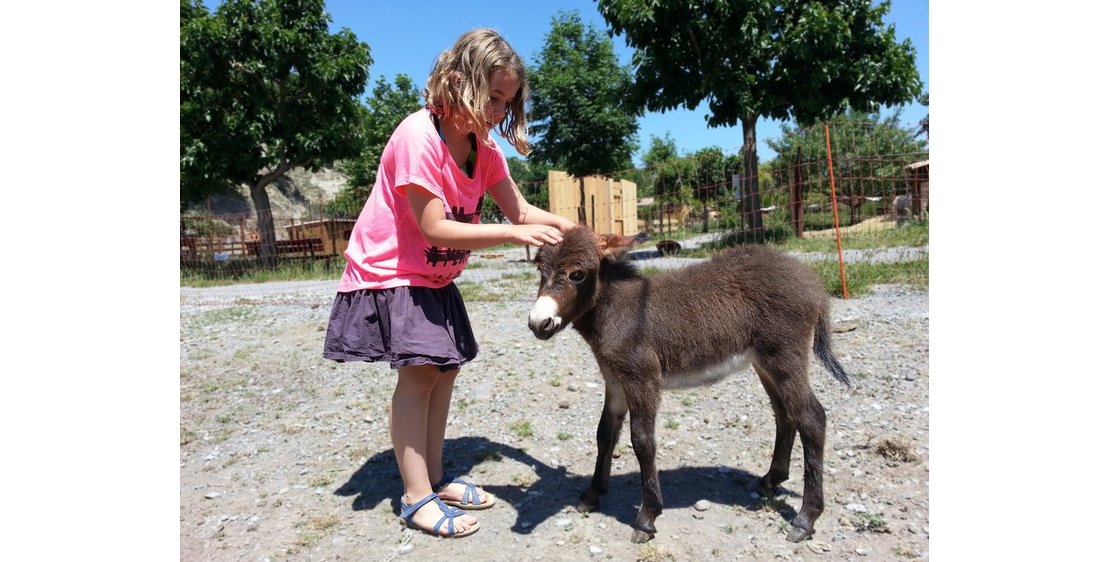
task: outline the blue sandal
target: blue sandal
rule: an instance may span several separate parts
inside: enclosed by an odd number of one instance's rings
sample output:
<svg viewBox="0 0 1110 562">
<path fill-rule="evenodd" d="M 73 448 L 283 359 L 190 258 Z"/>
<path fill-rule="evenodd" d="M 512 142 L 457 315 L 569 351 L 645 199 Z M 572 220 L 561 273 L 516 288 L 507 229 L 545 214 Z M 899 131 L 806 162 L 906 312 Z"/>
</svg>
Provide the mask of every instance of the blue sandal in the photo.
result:
<svg viewBox="0 0 1110 562">
<path fill-rule="evenodd" d="M 479 530 L 479 523 L 476 523 L 465 531 L 455 532 L 454 519 L 465 513 L 460 509 L 450 507 L 440 500 L 436 494 L 432 493 L 412 505 L 405 504 L 403 497 L 400 502 L 401 508 L 401 521 L 409 527 L 440 537 L 451 538 L 457 538 L 467 536 Z M 434 500 L 444 514 L 430 531 L 415 524 L 413 518 L 416 512 L 427 503 Z M 440 533 L 440 528 L 445 521 L 447 522 L 447 535 Z"/>
<path fill-rule="evenodd" d="M 482 503 L 476 485 L 461 479 L 449 475 L 445 472 L 441 481 L 432 487 L 433 491 L 437 493 L 444 487 L 452 483 L 462 484 L 466 487 L 461 501 L 440 498 L 443 503 L 456 508 L 468 510 L 483 510 L 493 506 L 497 502 L 496 497 L 486 491 L 487 502 Z"/>
</svg>

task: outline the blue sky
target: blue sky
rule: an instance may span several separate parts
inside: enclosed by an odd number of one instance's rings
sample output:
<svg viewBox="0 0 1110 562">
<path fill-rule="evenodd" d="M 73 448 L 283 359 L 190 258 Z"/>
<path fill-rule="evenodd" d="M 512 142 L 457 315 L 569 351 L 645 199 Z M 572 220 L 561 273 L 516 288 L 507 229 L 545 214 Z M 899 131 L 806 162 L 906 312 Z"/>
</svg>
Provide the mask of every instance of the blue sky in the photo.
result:
<svg viewBox="0 0 1110 562">
<path fill-rule="evenodd" d="M 605 23 L 592 0 L 549 1 L 537 0 L 514 2 L 478 0 L 405 2 L 401 1 L 327 0 L 326 5 L 333 21 L 333 29 L 347 27 L 370 46 L 373 60 L 367 94 L 378 77 L 385 76 L 390 82 L 397 73 L 407 74 L 421 87 L 435 59 L 441 51 L 450 47 L 461 34 L 473 28 L 490 27 L 500 32 L 525 59 L 527 65 L 533 65 L 551 25 L 552 18 L 561 10 L 578 10 L 586 23 L 605 31 Z M 682 154 L 713 145 L 729 150 L 738 149 L 742 143 L 741 127 L 707 128 L 704 116 L 709 113 L 705 102 L 693 111 L 679 109 L 661 113 L 651 113 L 641 117 L 639 136 L 641 151 L 648 146 L 651 135 L 662 137 L 669 132 Z M 917 66 L 927 91 L 929 81 L 928 0 L 894 0 L 887 18 L 893 24 L 899 41 L 908 38 L 917 50 Z M 781 135 L 779 123 L 762 120 L 756 125 L 761 159 L 769 158 L 773 153 L 762 140 Z M 915 124 L 927 113 L 927 109 L 915 103 L 904 108 L 901 120 Z M 618 35 L 612 39 L 622 64 L 630 64 L 632 52 Z M 502 138 L 494 135 L 506 156 L 518 155 Z M 212 10 L 220 1 L 206 0 L 206 4 Z M 639 165 L 639 155 L 633 159 Z"/>
</svg>

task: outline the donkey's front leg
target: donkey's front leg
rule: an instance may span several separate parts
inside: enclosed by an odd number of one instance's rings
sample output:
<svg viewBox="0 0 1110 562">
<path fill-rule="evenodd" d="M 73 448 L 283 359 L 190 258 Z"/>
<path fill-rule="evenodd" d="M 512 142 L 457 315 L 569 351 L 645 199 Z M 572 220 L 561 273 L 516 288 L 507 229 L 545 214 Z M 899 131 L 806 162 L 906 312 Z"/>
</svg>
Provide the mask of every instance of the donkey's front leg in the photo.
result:
<svg viewBox="0 0 1110 562">
<path fill-rule="evenodd" d="M 639 463 L 642 485 L 642 504 L 633 525 L 634 531 L 632 539 L 633 543 L 642 543 L 652 539 L 657 531 L 653 523 L 662 510 L 662 498 L 656 464 L 656 450 L 655 429 L 657 413 L 660 402 L 660 392 L 658 384 L 649 383 L 638 386 L 635 393 L 629 393 L 628 398 L 630 413 L 630 429 L 633 447 Z"/>
<path fill-rule="evenodd" d="M 599 504 L 599 497 L 607 493 L 609 484 L 613 451 L 619 438 L 624 419 L 628 411 L 628 407 L 624 392 L 618 384 L 606 381 L 605 402 L 597 430 L 597 439 L 598 455 L 593 476 L 590 487 L 582 493 L 577 509 L 580 512 L 589 512 L 597 508 Z"/>
</svg>

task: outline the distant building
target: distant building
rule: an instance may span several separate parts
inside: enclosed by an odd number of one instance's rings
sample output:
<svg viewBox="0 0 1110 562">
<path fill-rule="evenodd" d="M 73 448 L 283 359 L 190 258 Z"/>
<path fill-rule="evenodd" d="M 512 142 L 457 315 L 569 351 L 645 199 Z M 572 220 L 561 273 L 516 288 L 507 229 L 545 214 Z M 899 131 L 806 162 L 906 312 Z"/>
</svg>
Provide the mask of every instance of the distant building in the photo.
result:
<svg viewBox="0 0 1110 562">
<path fill-rule="evenodd" d="M 289 240 L 306 239 L 319 239 L 323 242 L 324 253 L 328 255 L 341 255 L 346 249 L 355 223 L 355 219 L 325 219 L 284 226 Z"/>
<path fill-rule="evenodd" d="M 912 200 L 912 215 L 920 217 L 929 210 L 929 159 L 915 162 L 905 167 L 909 172 L 906 177 L 910 181 Z"/>
</svg>

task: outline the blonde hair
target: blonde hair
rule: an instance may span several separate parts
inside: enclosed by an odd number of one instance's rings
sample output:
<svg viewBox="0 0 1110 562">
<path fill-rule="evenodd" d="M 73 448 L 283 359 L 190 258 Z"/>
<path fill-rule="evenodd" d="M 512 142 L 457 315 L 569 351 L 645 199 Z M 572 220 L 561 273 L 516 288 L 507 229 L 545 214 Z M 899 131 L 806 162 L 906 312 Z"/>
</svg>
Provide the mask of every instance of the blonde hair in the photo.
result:
<svg viewBox="0 0 1110 562">
<path fill-rule="evenodd" d="M 427 104 L 436 114 L 447 118 L 458 113 L 467 129 L 482 132 L 486 131 L 485 104 L 490 100 L 490 80 L 495 72 L 506 71 L 521 82 L 520 89 L 514 93 L 505 118 L 494 127 L 523 156 L 532 152 L 527 139 L 527 126 L 524 106 L 529 94 L 525 67 L 520 58 L 508 43 L 495 30 L 484 28 L 470 31 L 462 35 L 452 48 L 440 54 L 428 79 L 423 93 Z"/>
</svg>

